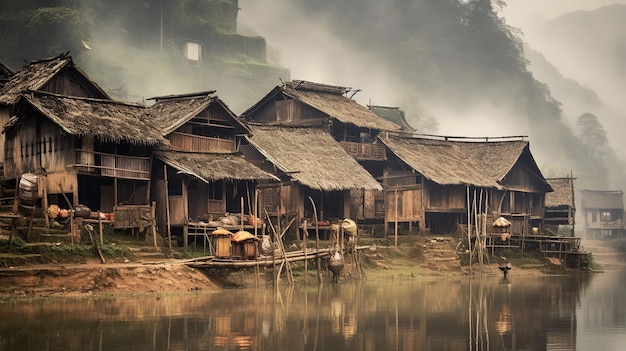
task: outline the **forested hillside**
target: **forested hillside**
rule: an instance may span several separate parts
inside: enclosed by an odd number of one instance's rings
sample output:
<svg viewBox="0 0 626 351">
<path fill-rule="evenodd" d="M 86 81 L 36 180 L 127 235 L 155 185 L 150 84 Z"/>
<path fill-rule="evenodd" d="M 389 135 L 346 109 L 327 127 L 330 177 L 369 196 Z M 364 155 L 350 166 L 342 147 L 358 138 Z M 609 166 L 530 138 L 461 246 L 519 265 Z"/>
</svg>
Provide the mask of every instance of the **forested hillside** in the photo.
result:
<svg viewBox="0 0 626 351">
<path fill-rule="evenodd" d="M 290 79 L 290 72 L 276 63 L 267 61 L 266 41 L 262 36 L 238 34 L 238 17 L 243 10 L 249 16 L 264 17 L 279 34 L 269 46 L 281 44 L 293 53 L 305 55 L 309 52 L 323 53 L 329 49 L 322 44 L 301 49 L 305 37 L 317 35 L 321 27 L 344 52 L 333 51 L 332 63 L 337 71 L 351 73 L 338 81 L 321 81 L 367 90 L 358 96 L 391 103 L 406 110 L 409 121 L 421 132 L 474 136 L 529 135 L 532 150 L 546 176 L 563 176 L 573 171 L 580 187 L 601 189 L 614 187 L 625 179 L 617 158 L 606 159 L 603 153 L 589 152 L 591 142 L 563 120 L 560 103 L 553 97 L 547 85 L 536 80 L 529 68 L 519 31 L 507 25 L 498 12 L 504 1 L 478 0 L 345 0 L 341 1 L 269 0 L 265 1 L 225 0 L 118 0 L 104 1 L 92 0 L 20 1 L 0 0 L 0 60 L 17 70 L 22 59 L 35 59 L 69 51 L 86 71 L 116 98 L 139 101 L 152 96 L 215 89 L 236 113 L 243 111 L 282 80 Z M 200 43 L 202 47 L 201 61 L 188 60 L 183 54 L 186 42 Z M 366 94 L 370 83 L 394 98 L 385 100 Z M 325 70 L 310 63 L 310 72 Z"/>
</svg>

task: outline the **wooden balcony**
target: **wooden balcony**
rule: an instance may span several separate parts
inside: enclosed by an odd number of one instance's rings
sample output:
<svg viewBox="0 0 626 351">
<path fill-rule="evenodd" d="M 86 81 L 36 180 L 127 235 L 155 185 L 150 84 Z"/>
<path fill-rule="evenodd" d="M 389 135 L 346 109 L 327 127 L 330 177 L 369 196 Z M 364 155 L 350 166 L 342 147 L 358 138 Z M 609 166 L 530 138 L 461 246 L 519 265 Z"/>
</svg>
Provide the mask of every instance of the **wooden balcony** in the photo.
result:
<svg viewBox="0 0 626 351">
<path fill-rule="evenodd" d="M 340 144 L 351 156 L 358 160 L 369 161 L 382 161 L 386 160 L 385 147 L 381 144 L 373 144 L 341 141 Z"/>
<path fill-rule="evenodd" d="M 150 180 L 150 157 L 143 157 L 119 155 L 77 149 L 77 162 L 74 166 L 77 171 L 108 177 L 141 180 Z"/>
<path fill-rule="evenodd" d="M 232 152 L 236 151 L 235 141 L 226 139 L 202 136 L 179 132 L 173 132 L 167 136 L 173 149 L 181 151 L 206 152 Z"/>
</svg>

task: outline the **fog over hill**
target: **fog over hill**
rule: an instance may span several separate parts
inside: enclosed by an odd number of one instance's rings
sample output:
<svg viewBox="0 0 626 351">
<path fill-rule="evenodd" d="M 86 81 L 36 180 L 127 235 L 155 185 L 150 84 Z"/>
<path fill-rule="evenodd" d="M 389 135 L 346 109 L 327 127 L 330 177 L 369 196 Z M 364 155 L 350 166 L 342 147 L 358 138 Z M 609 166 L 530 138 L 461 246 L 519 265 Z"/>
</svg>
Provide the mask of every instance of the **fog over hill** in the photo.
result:
<svg viewBox="0 0 626 351">
<path fill-rule="evenodd" d="M 570 10 L 596 8 L 587 1 L 507 1 L 511 6 L 492 6 L 499 19 L 484 14 L 489 1 L 393 0 L 382 3 L 372 0 L 318 1 L 313 4 L 303 0 L 270 0 L 266 1 L 240 0 L 238 30 L 249 34 L 256 33 L 266 38 L 276 60 L 290 69 L 293 78 L 336 84 L 362 89 L 354 98 L 361 103 L 398 106 L 407 111 L 407 118 L 419 131 L 447 135 L 480 136 L 529 135 L 531 148 L 546 176 L 563 176 L 573 171 L 582 187 L 612 188 L 624 183 L 626 178 L 620 164 L 623 157 L 608 149 L 608 158 L 589 159 L 578 135 L 576 117 L 586 112 L 586 105 L 574 107 L 571 101 L 562 105 L 559 98 L 567 99 L 559 89 L 559 97 L 552 94 L 548 81 L 537 80 L 522 48 L 528 29 L 512 27 L 504 16 L 514 7 L 519 15 L 524 11 L 538 23 L 552 16 L 559 16 Z M 591 104 L 596 91 L 589 89 L 586 93 Z M 605 106 L 600 95 L 595 106 Z M 573 85 L 578 86 L 576 78 L 567 76 Z M 592 3 L 600 7 L 603 1 Z M 562 68 L 555 63 L 556 71 Z"/>
</svg>

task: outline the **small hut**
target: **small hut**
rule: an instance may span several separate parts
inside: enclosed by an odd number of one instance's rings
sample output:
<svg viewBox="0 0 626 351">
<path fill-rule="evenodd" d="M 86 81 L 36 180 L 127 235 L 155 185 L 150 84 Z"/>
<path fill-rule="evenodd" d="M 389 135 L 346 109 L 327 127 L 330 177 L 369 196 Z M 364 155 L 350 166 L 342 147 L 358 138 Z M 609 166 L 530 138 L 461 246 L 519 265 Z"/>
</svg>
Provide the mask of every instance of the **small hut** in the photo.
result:
<svg viewBox="0 0 626 351">
<path fill-rule="evenodd" d="M 561 235 L 573 237 L 575 228 L 575 216 L 576 210 L 574 192 L 574 182 L 575 178 L 571 177 L 566 177 L 562 178 L 550 178 L 546 179 L 554 190 L 553 192 L 546 194 L 546 200 L 544 224 L 545 230 L 550 232 L 555 235 Z"/>
<path fill-rule="evenodd" d="M 258 256 L 258 244 L 260 240 L 257 236 L 254 235 L 249 232 L 241 230 L 235 233 L 232 237 L 232 259 L 255 260 Z"/>
</svg>

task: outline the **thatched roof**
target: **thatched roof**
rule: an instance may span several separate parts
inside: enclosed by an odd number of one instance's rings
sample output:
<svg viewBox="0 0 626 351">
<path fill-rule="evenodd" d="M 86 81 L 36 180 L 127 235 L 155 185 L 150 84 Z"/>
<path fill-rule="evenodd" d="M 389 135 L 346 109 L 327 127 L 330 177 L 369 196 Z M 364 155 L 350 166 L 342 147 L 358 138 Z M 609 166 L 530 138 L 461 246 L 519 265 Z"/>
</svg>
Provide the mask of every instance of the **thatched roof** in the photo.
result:
<svg viewBox="0 0 626 351">
<path fill-rule="evenodd" d="M 623 198 L 623 191 L 609 191 L 591 190 L 587 190 L 583 189 L 581 195 L 581 204 L 584 209 L 624 209 Z"/>
<path fill-rule="evenodd" d="M 309 128 L 264 127 L 251 125 L 252 135 L 247 137 L 250 143 L 281 171 L 286 173 L 294 180 L 312 189 L 328 191 L 355 189 L 382 189 L 379 183 L 361 166 L 328 134 L 318 129 Z"/>
<path fill-rule="evenodd" d="M 241 117 L 248 118 L 260 107 L 266 103 L 275 100 L 276 95 L 281 94 L 286 98 L 290 98 L 301 102 L 314 108 L 343 123 L 350 124 L 363 128 L 368 128 L 377 130 L 400 131 L 400 126 L 394 123 L 381 118 L 365 107 L 344 95 L 350 91 L 350 88 L 328 85 L 303 81 L 299 80 L 295 80 L 276 87 L 268 94 L 256 104 L 243 113 Z"/>
<path fill-rule="evenodd" d="M 379 137 L 389 150 L 405 163 L 428 179 L 440 185 L 467 185 L 488 188 L 504 189 L 502 181 L 525 152 L 533 162 L 528 146 L 528 142 L 520 140 L 491 142 L 474 142 L 442 140 L 390 136 L 386 138 Z M 526 166 L 532 167 L 537 176 L 542 175 L 535 164 Z M 542 181 L 546 184 L 546 190 L 551 191 L 549 186 L 541 176 Z"/>
<path fill-rule="evenodd" d="M 110 99 L 110 97 L 94 82 L 89 79 L 86 73 L 76 66 L 69 55 L 66 53 L 54 57 L 30 62 L 22 69 L 16 73 L 11 78 L 0 91 L 0 103 L 9 104 L 16 103 L 22 93 L 29 91 L 40 90 L 57 74 L 65 68 L 72 69 L 74 75 L 80 79 L 79 83 L 95 94 L 94 96 L 99 98 Z"/>
<path fill-rule="evenodd" d="M 378 116 L 388 121 L 390 121 L 400 126 L 403 132 L 415 133 L 416 131 L 406 120 L 404 111 L 400 110 L 399 107 L 391 107 L 383 106 L 369 105 L 368 108 Z"/>
<path fill-rule="evenodd" d="M 241 154 L 222 154 L 168 151 L 161 150 L 154 153 L 155 157 L 172 167 L 183 173 L 197 178 L 207 183 L 219 180 L 226 180 L 230 181 L 235 180 L 278 180 L 275 176 L 265 172 L 250 163 Z"/>
<path fill-rule="evenodd" d="M 155 104 L 149 107 L 147 111 L 149 118 L 156 126 L 162 130 L 163 135 L 167 135 L 174 131 L 213 104 L 216 104 L 223 109 L 230 118 L 231 124 L 240 130 L 246 132 L 250 131 L 246 127 L 228 107 L 222 100 L 213 95 L 216 91 L 206 91 L 191 94 L 162 96 L 150 98 L 149 100 L 156 100 Z"/>
<path fill-rule="evenodd" d="M 123 103 L 106 100 L 61 96 L 61 95 L 38 92 L 22 95 L 23 101 L 37 110 L 44 116 L 59 126 L 70 135 L 85 136 L 92 136 L 100 140 L 117 142 L 124 141 L 139 145 L 154 145 L 167 144 L 168 142 L 152 124 L 146 123 L 144 112 L 145 107 L 141 105 Z M 5 125 L 5 130 L 10 128 L 18 121 Z"/>
<path fill-rule="evenodd" d="M 557 207 L 568 206 L 573 208 L 575 207 L 574 198 L 574 193 L 573 178 L 548 178 L 546 179 L 554 191 L 546 194 L 545 205 L 547 207 Z"/>
</svg>

